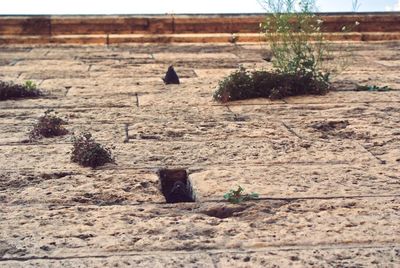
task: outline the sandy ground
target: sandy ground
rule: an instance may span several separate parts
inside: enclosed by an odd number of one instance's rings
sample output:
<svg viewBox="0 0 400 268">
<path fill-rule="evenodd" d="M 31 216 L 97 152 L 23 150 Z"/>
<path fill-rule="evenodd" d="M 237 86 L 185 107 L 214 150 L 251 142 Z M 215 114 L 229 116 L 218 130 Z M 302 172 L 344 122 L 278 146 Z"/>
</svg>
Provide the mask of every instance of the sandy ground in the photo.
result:
<svg viewBox="0 0 400 268">
<path fill-rule="evenodd" d="M 220 80 L 241 64 L 249 68 L 271 68 L 271 64 L 262 60 L 263 44 L 240 44 L 218 45 L 207 44 L 98 46 L 86 47 L 26 47 L 16 46 L 0 47 L 0 80 L 19 82 L 33 80 L 50 95 L 36 100 L 0 101 L 0 267 L 289 267 L 400 267 L 400 42 L 381 43 L 357 43 L 336 45 L 335 59 L 343 47 L 354 54 L 347 69 L 333 78 L 338 90 L 325 96 L 305 96 L 276 101 L 262 99 L 234 102 L 226 106 L 213 102 L 211 96 Z M 115 147 L 116 165 L 110 164 L 95 170 L 80 167 L 70 162 L 71 136 L 41 140 L 33 143 L 26 143 L 29 130 L 46 109 L 53 109 L 68 122 L 67 128 L 74 133 L 89 131 L 103 144 Z M 197 198 L 197 203 L 167 204 L 160 191 L 156 171 L 163 167 L 188 169 Z M 234 205 L 224 202 L 222 195 L 239 185 L 260 194 L 261 200 Z M 181 77 L 181 85 L 163 85 L 161 78 L 172 63 Z M 366 85 L 389 86 L 396 90 L 389 92 L 353 92 L 356 83 Z M 313 124 L 334 124 L 332 129 L 314 129 Z M 135 93 L 140 97 L 137 108 Z"/>
</svg>

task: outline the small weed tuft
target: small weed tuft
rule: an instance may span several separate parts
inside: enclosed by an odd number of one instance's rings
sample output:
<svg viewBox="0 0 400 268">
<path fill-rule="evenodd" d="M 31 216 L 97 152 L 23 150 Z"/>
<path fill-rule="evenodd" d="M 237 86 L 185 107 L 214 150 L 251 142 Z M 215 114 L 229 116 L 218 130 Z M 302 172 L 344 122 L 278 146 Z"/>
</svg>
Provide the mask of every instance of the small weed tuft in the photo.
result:
<svg viewBox="0 0 400 268">
<path fill-rule="evenodd" d="M 36 83 L 32 82 L 34 81 L 28 80 L 27 80 L 24 85 L 26 89 L 27 88 L 29 90 L 33 90 L 37 89 L 37 87 Z"/>
<path fill-rule="evenodd" d="M 95 141 L 90 133 L 85 133 L 77 137 L 73 136 L 73 148 L 71 154 L 71 161 L 80 164 L 81 166 L 94 168 L 103 165 L 107 163 L 115 163 L 115 159 L 113 157 L 109 148 L 103 146 Z"/>
<path fill-rule="evenodd" d="M 56 115 L 57 113 L 52 110 L 47 110 L 44 115 L 40 117 L 34 127 L 31 131 L 29 135 L 29 139 L 32 141 L 37 139 L 46 138 L 65 135 L 69 132 L 69 131 L 62 126 L 68 123 Z"/>
<path fill-rule="evenodd" d="M 26 81 L 25 85 L 13 84 L 14 83 L 0 81 L 0 101 L 3 100 L 9 100 L 25 98 L 33 98 L 42 96 L 43 94 L 38 88 L 37 90 L 36 84 L 31 81 Z"/>
<path fill-rule="evenodd" d="M 238 204 L 242 202 L 251 200 L 255 200 L 259 198 L 259 196 L 257 193 L 245 194 L 244 193 L 244 189 L 240 186 L 239 185 L 237 190 L 231 190 L 223 196 L 225 200 L 226 200 L 231 203 L 236 204 Z"/>
</svg>

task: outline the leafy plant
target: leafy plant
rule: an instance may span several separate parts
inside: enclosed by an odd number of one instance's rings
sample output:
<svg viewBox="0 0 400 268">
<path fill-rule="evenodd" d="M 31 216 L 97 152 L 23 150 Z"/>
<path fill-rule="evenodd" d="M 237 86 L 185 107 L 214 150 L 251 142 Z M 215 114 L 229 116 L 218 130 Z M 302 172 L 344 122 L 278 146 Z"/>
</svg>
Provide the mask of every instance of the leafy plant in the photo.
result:
<svg viewBox="0 0 400 268">
<path fill-rule="evenodd" d="M 338 62 L 339 67 L 332 63 L 328 63 L 328 59 L 333 59 L 328 44 L 325 40 L 323 30 L 323 20 L 316 15 L 315 0 L 259 0 L 270 13 L 266 18 L 266 22 L 260 26 L 266 35 L 271 47 L 269 55 L 264 55 L 264 59 L 272 62 L 274 68 L 273 72 L 261 71 L 248 72 L 243 67 L 236 71 L 220 82 L 216 91 L 213 96 L 214 99 L 223 103 L 228 101 L 262 97 L 273 99 L 279 99 L 289 96 L 316 94 L 320 95 L 325 94 L 331 89 L 330 78 L 331 74 L 345 68 L 348 64 L 348 57 L 342 57 Z M 351 30 L 360 24 L 356 21 L 354 26 L 343 26 L 342 31 Z M 352 3 L 357 7 L 359 2 Z"/>
<path fill-rule="evenodd" d="M 37 87 L 36 83 L 32 82 L 34 81 L 28 80 L 27 80 L 24 85 L 26 89 L 27 88 L 29 90 L 33 90 L 37 89 Z"/>
<path fill-rule="evenodd" d="M 263 0 L 264 6 L 271 14 L 266 17 L 266 20 L 262 27 L 271 45 L 271 51 L 273 55 L 272 62 L 274 67 L 277 72 L 288 74 L 294 74 L 302 76 L 310 76 L 322 82 L 328 83 L 330 72 L 323 68 L 323 59 L 327 57 L 329 52 L 326 45 L 321 28 L 323 22 L 315 13 L 316 9 L 315 4 L 315 0 Z"/>
<path fill-rule="evenodd" d="M 393 90 L 393 89 L 387 86 L 380 87 L 375 85 L 357 85 L 356 90 L 357 91 L 375 91 L 382 92 L 389 91 Z"/>
<path fill-rule="evenodd" d="M 28 82 L 24 85 L 14 84 L 10 82 L 6 82 L 0 81 L 0 100 L 20 99 L 21 98 L 32 98 L 42 96 L 43 94 L 40 90 L 36 88 L 36 86 L 33 82 L 29 83 Z"/>
<path fill-rule="evenodd" d="M 243 99 L 251 97 L 258 97 L 256 96 L 250 96 L 247 94 L 253 94 L 253 83 L 252 79 L 250 75 L 245 68 L 241 67 L 239 70 L 235 71 L 226 78 L 219 82 L 218 90 L 214 93 L 213 97 L 214 99 L 222 102 L 226 102 L 230 100 L 234 100 Z"/>
<path fill-rule="evenodd" d="M 290 96 L 313 94 L 319 95 L 326 94 L 329 90 L 329 84 L 326 83 L 314 78 L 311 74 L 304 75 L 296 74 L 289 74 L 277 72 L 257 71 L 250 72 L 243 68 L 239 69 L 220 82 L 218 87 L 213 96 L 214 100 L 224 103 L 230 101 L 261 97 L 273 99 L 279 99 Z"/>
<path fill-rule="evenodd" d="M 46 137 L 44 138 L 66 135 L 68 132 L 67 128 L 66 130 L 63 125 L 67 124 L 67 122 L 57 116 L 55 112 L 52 110 L 47 110 L 44 115 L 40 117 L 34 127 L 30 132 L 29 136 L 30 140 L 40 139 L 41 138 Z"/>
<path fill-rule="evenodd" d="M 251 200 L 255 200 L 259 198 L 259 196 L 257 193 L 245 194 L 244 193 L 244 189 L 240 186 L 239 185 L 237 190 L 231 190 L 223 196 L 225 200 L 226 200 L 231 203 L 236 204 L 238 204 L 242 202 Z"/>
<path fill-rule="evenodd" d="M 90 167 L 94 168 L 103 165 L 107 163 L 115 163 L 114 159 L 109 148 L 103 146 L 95 141 L 90 133 L 83 133 L 82 135 L 77 137 L 73 136 L 73 148 L 71 154 L 71 161 L 79 164 L 86 167 Z"/>
</svg>

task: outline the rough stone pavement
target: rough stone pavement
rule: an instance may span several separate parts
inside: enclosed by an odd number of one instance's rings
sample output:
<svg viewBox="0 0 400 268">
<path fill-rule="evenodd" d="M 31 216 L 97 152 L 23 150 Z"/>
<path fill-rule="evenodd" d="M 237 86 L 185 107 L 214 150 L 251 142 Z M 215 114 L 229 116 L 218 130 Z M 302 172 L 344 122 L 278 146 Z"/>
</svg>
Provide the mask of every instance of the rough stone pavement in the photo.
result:
<svg viewBox="0 0 400 268">
<path fill-rule="evenodd" d="M 212 101 L 212 94 L 220 80 L 241 64 L 248 68 L 271 68 L 271 64 L 262 60 L 263 44 L 186 44 L 99 46 L 0 46 L 0 80 L 19 82 L 32 80 L 49 93 L 45 98 L 0 102 L 0 267 L 229 267 L 400 267 L 400 145 L 400 42 L 395 42 L 334 44 L 333 60 L 350 59 L 342 50 L 352 54 L 346 70 L 333 78 L 338 90 L 327 95 L 290 98 L 280 101 L 257 99 L 221 105 Z M 80 167 L 70 162 L 71 136 L 26 143 L 28 132 L 36 121 L 47 109 L 53 109 L 69 122 L 67 128 L 74 133 L 89 131 L 102 143 L 113 147 L 116 163 L 94 170 Z M 187 168 L 197 197 L 197 203 L 167 204 L 158 187 L 157 168 Z M 238 186 L 260 194 L 261 200 L 234 205 L 223 202 L 222 194 Z M 165 86 L 161 79 L 170 64 L 174 64 L 183 84 Z M 395 90 L 388 92 L 355 92 L 355 84 L 389 86 Z M 314 125 L 334 127 L 316 129 Z M 139 107 L 135 101 L 138 93 Z"/>
</svg>

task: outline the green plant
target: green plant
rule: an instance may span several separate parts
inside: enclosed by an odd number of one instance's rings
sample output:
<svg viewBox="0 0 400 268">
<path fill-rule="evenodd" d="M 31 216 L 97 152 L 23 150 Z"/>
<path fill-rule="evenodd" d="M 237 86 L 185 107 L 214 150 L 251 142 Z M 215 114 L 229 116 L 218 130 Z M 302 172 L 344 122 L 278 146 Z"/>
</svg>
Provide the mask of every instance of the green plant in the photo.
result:
<svg viewBox="0 0 400 268">
<path fill-rule="evenodd" d="M 330 71 L 325 69 L 323 63 L 323 59 L 327 57 L 329 52 L 322 31 L 322 26 L 323 22 L 315 13 L 316 9 L 315 4 L 315 0 L 264 0 L 263 2 L 266 9 L 272 13 L 266 17 L 266 20 L 262 27 L 271 46 L 271 51 L 273 56 L 272 61 L 274 67 L 277 72 L 288 74 L 294 74 L 302 76 L 306 75 L 311 76 L 315 79 L 325 83 L 329 82 Z"/>
<path fill-rule="evenodd" d="M 356 91 L 375 91 L 382 92 L 389 91 L 393 90 L 393 89 L 387 86 L 380 87 L 375 85 L 357 85 L 355 92 Z"/>
<path fill-rule="evenodd" d="M 37 87 L 36 83 L 32 82 L 34 81 L 28 80 L 27 80 L 24 85 L 26 89 L 30 90 L 34 90 L 38 88 Z"/>
<path fill-rule="evenodd" d="M 253 93 L 253 83 L 250 75 L 245 68 L 241 67 L 240 66 L 239 70 L 235 71 L 223 80 L 219 82 L 218 89 L 213 95 L 214 99 L 222 102 L 226 102 L 230 100 L 235 100 L 247 98 L 252 96 L 247 95 Z"/>
<path fill-rule="evenodd" d="M 351 57 L 340 57 L 336 63 L 328 63 L 328 59 L 335 59 L 331 54 L 329 45 L 324 38 L 323 28 L 323 20 L 315 14 L 315 0 L 260 0 L 271 14 L 266 17 L 266 21 L 261 26 L 266 35 L 271 47 L 270 53 L 264 56 L 265 60 L 272 61 L 274 69 L 272 72 L 262 71 L 249 72 L 241 68 L 230 75 L 220 82 L 216 91 L 213 96 L 214 100 L 224 103 L 230 101 L 261 97 L 273 99 L 279 99 L 291 96 L 315 94 L 320 95 L 326 94 L 331 88 L 330 75 L 346 68 Z M 356 21 L 354 26 L 343 26 L 342 31 L 351 31 L 360 24 Z M 354 0 L 353 9 L 359 6 L 358 1 Z"/>
<path fill-rule="evenodd" d="M 289 74 L 277 72 L 259 71 L 248 71 L 243 68 L 241 68 L 234 72 L 219 83 L 218 87 L 213 96 L 214 100 L 224 103 L 230 101 L 261 97 L 273 99 L 279 99 L 290 96 L 313 94 L 321 95 L 327 93 L 330 85 L 317 79 L 310 74 L 303 75 L 299 74 Z"/>
<path fill-rule="evenodd" d="M 231 203 L 238 204 L 244 201 L 254 200 L 259 198 L 259 196 L 257 193 L 245 194 L 244 193 L 244 189 L 240 186 L 239 185 L 237 190 L 231 190 L 223 196 L 225 200 L 226 200 Z"/>
<path fill-rule="evenodd" d="M 75 135 L 73 138 L 73 148 L 71 154 L 71 161 L 79 164 L 86 167 L 90 167 L 94 168 L 103 165 L 107 163 L 115 163 L 114 159 L 109 148 L 103 146 L 95 141 L 90 133 L 85 133 L 80 136 L 76 137 Z"/>
<path fill-rule="evenodd" d="M 55 115 L 58 114 L 52 110 L 47 110 L 43 116 L 39 117 L 38 121 L 30 132 L 29 136 L 30 140 L 40 139 L 41 138 L 46 137 L 44 138 L 66 135 L 69 131 L 62 126 L 68 123 Z"/>
<path fill-rule="evenodd" d="M 32 84 L 29 83 L 24 85 L 14 84 L 10 82 L 6 82 L 0 81 L 0 100 L 9 100 L 13 99 L 30 98 L 38 97 L 43 95 L 43 93 Z"/>
</svg>

